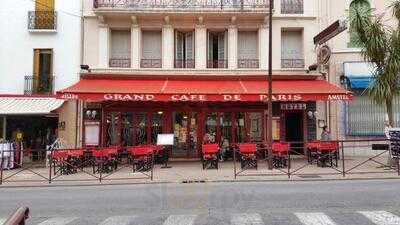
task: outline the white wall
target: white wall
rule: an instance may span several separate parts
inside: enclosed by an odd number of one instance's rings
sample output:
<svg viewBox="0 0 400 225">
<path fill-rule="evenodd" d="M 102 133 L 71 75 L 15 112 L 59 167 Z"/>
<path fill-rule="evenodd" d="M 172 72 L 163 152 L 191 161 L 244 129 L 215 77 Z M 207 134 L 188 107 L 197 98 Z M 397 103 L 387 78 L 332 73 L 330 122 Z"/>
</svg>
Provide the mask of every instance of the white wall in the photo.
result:
<svg viewBox="0 0 400 225">
<path fill-rule="evenodd" d="M 49 48 L 53 49 L 53 73 L 55 77 L 55 91 L 70 86 L 78 80 L 79 67 L 80 63 L 81 22 L 80 15 L 81 1 L 75 0 L 55 0 L 55 9 L 58 13 L 57 22 L 57 32 L 51 33 L 33 33 L 28 31 L 28 11 L 34 11 L 35 8 L 34 1 L 20 0 L 1 0 L 0 15 L 0 55 L 0 94 L 23 94 L 24 88 L 24 76 L 31 76 L 33 72 L 33 48 Z M 77 16 L 69 15 L 64 12 L 76 15 Z"/>
</svg>

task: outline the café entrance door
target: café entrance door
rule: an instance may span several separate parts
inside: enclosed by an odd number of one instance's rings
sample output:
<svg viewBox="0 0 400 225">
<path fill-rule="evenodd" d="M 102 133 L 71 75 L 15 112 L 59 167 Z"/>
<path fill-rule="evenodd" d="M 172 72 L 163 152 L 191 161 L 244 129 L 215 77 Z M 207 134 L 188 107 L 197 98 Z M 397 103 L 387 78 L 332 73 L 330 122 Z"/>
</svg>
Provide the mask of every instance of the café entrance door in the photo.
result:
<svg viewBox="0 0 400 225">
<path fill-rule="evenodd" d="M 198 157 L 198 114 L 197 112 L 173 112 L 172 117 L 174 137 L 174 144 L 172 150 L 172 157 L 177 158 L 193 158 Z"/>
</svg>

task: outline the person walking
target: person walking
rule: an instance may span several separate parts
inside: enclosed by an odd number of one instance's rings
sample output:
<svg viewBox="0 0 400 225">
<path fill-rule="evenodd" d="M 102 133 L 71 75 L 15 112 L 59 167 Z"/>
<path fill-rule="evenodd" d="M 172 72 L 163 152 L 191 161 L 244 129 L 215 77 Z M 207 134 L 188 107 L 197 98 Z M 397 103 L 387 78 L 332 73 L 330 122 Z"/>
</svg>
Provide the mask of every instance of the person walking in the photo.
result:
<svg viewBox="0 0 400 225">
<path fill-rule="evenodd" d="M 324 125 L 323 130 L 321 134 L 321 141 L 330 141 L 331 139 L 331 135 L 329 131 L 327 126 L 325 126 Z"/>
</svg>

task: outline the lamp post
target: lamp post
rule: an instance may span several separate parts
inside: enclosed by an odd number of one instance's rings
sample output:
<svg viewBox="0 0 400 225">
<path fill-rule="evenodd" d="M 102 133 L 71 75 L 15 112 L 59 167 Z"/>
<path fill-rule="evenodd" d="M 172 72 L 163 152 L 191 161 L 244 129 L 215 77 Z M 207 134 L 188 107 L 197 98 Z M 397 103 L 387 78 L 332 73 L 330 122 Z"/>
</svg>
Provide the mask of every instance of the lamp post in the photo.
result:
<svg viewBox="0 0 400 225">
<path fill-rule="evenodd" d="M 272 112 L 273 114 L 272 105 L 272 22 L 273 4 L 273 0 L 269 0 L 269 47 L 268 52 L 269 50 L 268 67 L 268 107 L 267 126 L 268 130 L 267 131 L 267 136 L 268 158 L 268 169 L 272 170 L 273 168 L 272 147 L 273 138 L 272 133 Z"/>
</svg>

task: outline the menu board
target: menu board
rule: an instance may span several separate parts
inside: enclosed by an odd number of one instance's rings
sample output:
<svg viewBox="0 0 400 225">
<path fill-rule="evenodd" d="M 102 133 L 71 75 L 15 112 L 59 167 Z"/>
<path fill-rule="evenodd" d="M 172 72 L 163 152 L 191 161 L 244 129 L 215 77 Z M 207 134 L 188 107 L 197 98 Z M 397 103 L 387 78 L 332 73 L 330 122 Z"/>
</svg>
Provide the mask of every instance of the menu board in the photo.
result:
<svg viewBox="0 0 400 225">
<path fill-rule="evenodd" d="M 174 134 L 158 134 L 157 139 L 157 145 L 173 145 L 174 143 Z"/>
<path fill-rule="evenodd" d="M 85 145 L 90 146 L 97 146 L 99 145 L 100 135 L 100 122 L 85 122 Z"/>
</svg>

